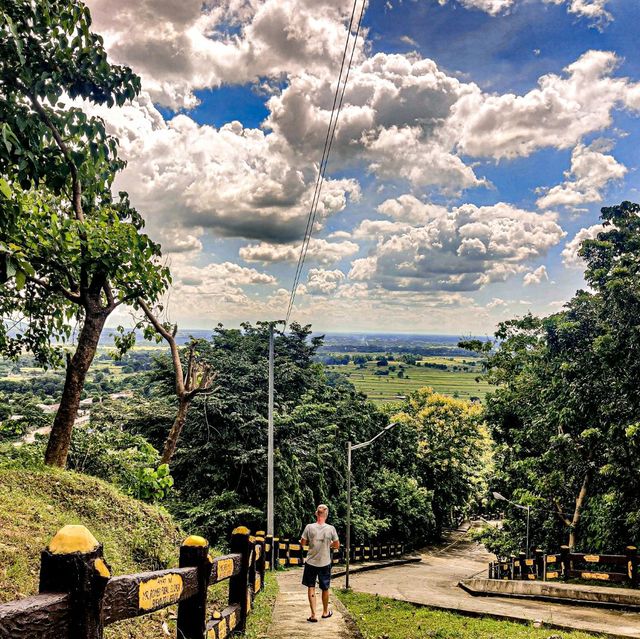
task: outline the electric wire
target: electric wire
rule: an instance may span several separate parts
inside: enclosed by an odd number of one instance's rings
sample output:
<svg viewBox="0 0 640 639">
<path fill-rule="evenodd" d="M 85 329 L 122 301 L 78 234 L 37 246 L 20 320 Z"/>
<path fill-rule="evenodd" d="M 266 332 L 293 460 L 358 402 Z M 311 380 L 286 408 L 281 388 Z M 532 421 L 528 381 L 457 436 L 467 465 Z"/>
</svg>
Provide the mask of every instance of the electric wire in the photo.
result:
<svg viewBox="0 0 640 639">
<path fill-rule="evenodd" d="M 366 4 L 366 0 L 361 0 L 361 9 L 353 39 L 352 47 L 343 82 L 343 74 L 349 46 L 352 36 L 353 25 L 356 11 L 359 0 L 354 0 L 344 49 L 329 122 L 322 155 L 306 225 L 305 231 L 286 313 L 285 326 L 286 330 L 295 301 L 296 294 L 310 242 L 316 218 L 321 191 L 323 185 L 330 152 L 334 141 L 338 120 L 342 107 L 347 84 L 351 69 L 364 14 Z"/>
</svg>

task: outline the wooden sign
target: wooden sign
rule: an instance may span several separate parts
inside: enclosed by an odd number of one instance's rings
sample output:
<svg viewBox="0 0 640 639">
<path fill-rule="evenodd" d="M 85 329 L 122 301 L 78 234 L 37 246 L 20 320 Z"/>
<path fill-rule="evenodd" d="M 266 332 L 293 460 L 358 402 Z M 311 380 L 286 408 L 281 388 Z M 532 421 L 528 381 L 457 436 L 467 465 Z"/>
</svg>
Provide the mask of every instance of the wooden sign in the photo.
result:
<svg viewBox="0 0 640 639">
<path fill-rule="evenodd" d="M 230 577 L 233 575 L 234 567 L 234 563 L 233 559 L 224 559 L 217 562 L 217 580 L 219 581 Z"/>
<path fill-rule="evenodd" d="M 549 579 L 554 579 L 559 577 L 559 573 L 555 571 L 551 571 L 546 573 L 546 578 Z"/>
<path fill-rule="evenodd" d="M 582 572 L 580 576 L 584 579 L 601 580 L 609 580 L 609 574 L 607 573 L 598 573 L 586 572 Z"/>
<path fill-rule="evenodd" d="M 139 584 L 139 609 L 147 611 L 162 607 L 178 602 L 182 593 L 183 587 L 183 580 L 181 576 L 177 574 L 168 574 Z"/>
<path fill-rule="evenodd" d="M 555 563 L 557 560 L 557 556 L 555 555 L 547 555 L 546 560 L 547 564 L 551 563 Z"/>
<path fill-rule="evenodd" d="M 526 559 L 525 562 L 526 565 L 529 566 L 533 566 L 534 564 L 534 563 L 533 559 Z"/>
<path fill-rule="evenodd" d="M 584 561 L 587 562 L 596 563 L 600 561 L 600 556 L 598 555 L 585 555 L 584 557 Z"/>
</svg>

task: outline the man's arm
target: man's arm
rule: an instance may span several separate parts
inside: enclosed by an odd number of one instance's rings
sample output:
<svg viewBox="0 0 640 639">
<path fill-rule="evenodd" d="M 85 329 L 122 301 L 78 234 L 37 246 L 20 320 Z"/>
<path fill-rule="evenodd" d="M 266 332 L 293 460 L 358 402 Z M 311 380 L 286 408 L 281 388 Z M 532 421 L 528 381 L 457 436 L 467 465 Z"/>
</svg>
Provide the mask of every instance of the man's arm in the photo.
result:
<svg viewBox="0 0 640 639">
<path fill-rule="evenodd" d="M 307 535 L 308 525 L 307 525 L 304 530 L 302 534 L 302 536 L 300 540 L 300 544 L 303 546 L 308 546 L 308 540 Z"/>
<path fill-rule="evenodd" d="M 333 527 L 332 534 L 332 538 L 331 549 L 336 550 L 340 548 L 340 544 L 339 539 L 337 533 L 337 531 Z"/>
</svg>

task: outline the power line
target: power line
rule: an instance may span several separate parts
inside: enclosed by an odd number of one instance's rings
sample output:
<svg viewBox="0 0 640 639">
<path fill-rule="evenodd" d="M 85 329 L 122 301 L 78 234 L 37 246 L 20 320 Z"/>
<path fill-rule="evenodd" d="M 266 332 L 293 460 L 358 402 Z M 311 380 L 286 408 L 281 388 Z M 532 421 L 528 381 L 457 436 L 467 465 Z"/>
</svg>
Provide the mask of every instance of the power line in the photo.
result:
<svg viewBox="0 0 640 639">
<path fill-rule="evenodd" d="M 358 1 L 354 0 L 344 49 L 329 122 L 322 155 L 309 212 L 302 244 L 289 300 L 285 322 L 285 331 L 288 324 L 295 300 L 296 294 L 307 253 L 316 218 L 320 195 L 324 180 L 329 157 L 335 135 L 338 120 L 342 107 L 347 84 L 353 60 L 367 0 L 361 0 L 361 6 L 348 63 L 343 83 L 342 79 Z"/>
</svg>

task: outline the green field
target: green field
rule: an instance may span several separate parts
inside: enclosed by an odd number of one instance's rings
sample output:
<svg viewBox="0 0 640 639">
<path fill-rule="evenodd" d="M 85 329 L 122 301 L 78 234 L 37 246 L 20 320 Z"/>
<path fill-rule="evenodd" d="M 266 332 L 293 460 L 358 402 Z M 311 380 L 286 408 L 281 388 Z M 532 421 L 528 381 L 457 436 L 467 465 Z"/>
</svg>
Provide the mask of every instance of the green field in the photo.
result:
<svg viewBox="0 0 640 639">
<path fill-rule="evenodd" d="M 343 375 L 360 391 L 364 392 L 372 402 L 381 403 L 399 401 L 415 390 L 428 386 L 441 393 L 466 399 L 473 397 L 482 399 L 492 387 L 483 381 L 477 382 L 476 378 L 481 374 L 480 362 L 469 364 L 469 360 L 462 357 L 429 357 L 423 359 L 420 363 L 447 364 L 447 370 L 442 370 L 406 364 L 398 361 L 389 360 L 389 367 L 395 366 L 396 370 L 384 376 L 376 375 L 377 371 L 388 370 L 384 367 L 378 367 L 375 361 L 366 362 L 364 370 L 353 363 L 345 365 L 328 365 L 327 369 Z M 404 366 L 404 378 L 398 378 L 400 365 Z M 454 366 L 460 369 L 465 367 L 470 370 L 453 370 Z"/>
</svg>

